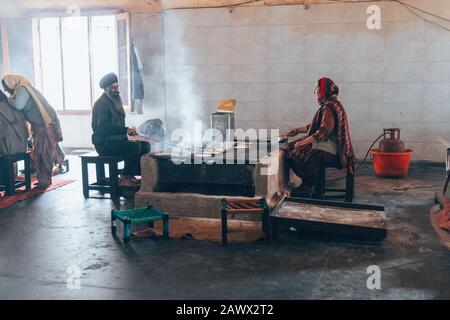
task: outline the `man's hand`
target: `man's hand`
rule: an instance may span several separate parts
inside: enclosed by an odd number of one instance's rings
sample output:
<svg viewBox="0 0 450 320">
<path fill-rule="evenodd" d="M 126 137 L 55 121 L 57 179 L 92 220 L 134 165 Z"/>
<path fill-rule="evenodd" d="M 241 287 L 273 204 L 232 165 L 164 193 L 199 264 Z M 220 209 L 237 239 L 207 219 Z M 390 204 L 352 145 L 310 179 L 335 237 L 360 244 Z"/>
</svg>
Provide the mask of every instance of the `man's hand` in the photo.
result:
<svg viewBox="0 0 450 320">
<path fill-rule="evenodd" d="M 127 128 L 127 134 L 130 136 L 137 136 L 137 132 L 135 128 Z"/>
</svg>

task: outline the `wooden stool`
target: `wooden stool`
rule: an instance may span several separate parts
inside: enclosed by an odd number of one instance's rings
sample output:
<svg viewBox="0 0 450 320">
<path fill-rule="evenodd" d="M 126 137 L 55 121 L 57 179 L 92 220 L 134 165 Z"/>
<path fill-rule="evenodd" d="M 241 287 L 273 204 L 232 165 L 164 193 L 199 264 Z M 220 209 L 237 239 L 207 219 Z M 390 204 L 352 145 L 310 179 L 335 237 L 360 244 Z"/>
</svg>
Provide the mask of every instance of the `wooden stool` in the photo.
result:
<svg viewBox="0 0 450 320">
<path fill-rule="evenodd" d="M 222 202 L 221 218 L 222 220 L 222 241 L 223 245 L 227 245 L 228 241 L 227 237 L 228 231 L 228 226 L 227 222 L 229 214 L 233 215 L 240 214 L 257 214 L 262 216 L 262 227 L 265 234 L 265 240 L 270 242 L 270 210 L 268 206 L 265 198 L 258 200 L 231 200 L 223 199 Z"/>
<path fill-rule="evenodd" d="M 101 192 L 110 194 L 111 199 L 115 200 L 119 200 L 120 196 L 120 189 L 118 185 L 119 177 L 118 163 L 125 161 L 123 156 L 101 156 L 94 152 L 80 156 L 82 163 L 82 174 L 83 194 L 85 198 L 89 198 L 89 190 L 96 190 Z M 89 181 L 88 164 L 95 164 L 96 168 L 96 174 L 97 182 L 90 184 Z M 105 165 L 108 165 L 109 169 L 109 178 L 105 177 Z"/>
<path fill-rule="evenodd" d="M 113 235 L 116 235 L 117 229 L 116 221 L 118 220 L 122 222 L 124 226 L 124 237 L 123 239 L 125 244 L 129 243 L 131 235 L 131 225 L 137 223 L 143 223 L 148 222 L 153 223 L 156 221 L 163 221 L 163 238 L 169 238 L 169 215 L 161 212 L 150 206 L 142 209 L 126 210 L 121 211 L 111 210 L 111 230 Z"/>
<path fill-rule="evenodd" d="M 0 157 L 1 171 L 1 176 L 0 191 L 5 191 L 6 196 L 10 196 L 15 194 L 17 189 L 25 186 L 27 192 L 31 190 L 31 175 L 30 160 L 30 156 L 29 152 L 12 155 L 8 155 Z M 25 162 L 24 163 L 24 170 L 25 180 L 16 180 L 16 176 L 14 168 L 14 164 L 21 161 Z"/>
<path fill-rule="evenodd" d="M 341 199 L 341 198 L 345 199 L 345 202 L 353 202 L 355 191 L 355 182 L 354 167 L 347 167 L 346 174 L 346 184 L 345 189 L 333 188 L 326 188 L 326 168 L 333 168 L 338 169 L 335 167 L 328 167 L 324 166 L 321 170 L 319 178 L 315 186 L 315 195 L 321 199 Z M 342 193 L 340 194 L 327 194 L 327 192 L 336 193 Z"/>
</svg>

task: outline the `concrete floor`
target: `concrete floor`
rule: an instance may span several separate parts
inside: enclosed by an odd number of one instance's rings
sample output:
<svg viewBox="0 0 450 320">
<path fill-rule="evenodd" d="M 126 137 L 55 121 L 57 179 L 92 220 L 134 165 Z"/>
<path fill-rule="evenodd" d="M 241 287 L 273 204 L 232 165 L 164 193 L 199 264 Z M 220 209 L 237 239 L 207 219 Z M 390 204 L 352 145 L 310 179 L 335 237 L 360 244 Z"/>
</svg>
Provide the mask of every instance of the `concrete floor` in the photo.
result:
<svg viewBox="0 0 450 320">
<path fill-rule="evenodd" d="M 357 202 L 385 205 L 389 220 L 389 235 L 382 244 L 369 244 L 301 239 L 286 236 L 281 243 L 269 245 L 262 243 L 234 244 L 224 248 L 218 243 L 183 240 L 140 239 L 133 241 L 127 249 L 110 235 L 110 211 L 112 207 L 110 200 L 91 199 L 85 200 L 82 195 L 80 181 L 0 211 L 0 299 L 272 299 L 450 299 L 450 252 L 440 243 L 429 222 L 429 210 L 433 203 L 433 195 L 443 187 L 444 168 L 413 167 L 408 178 L 400 180 L 387 180 L 374 177 L 370 167 L 363 167 L 357 175 Z M 367 267 L 377 265 L 381 270 L 381 290 L 369 290 L 365 284 L 368 278 Z M 81 289 L 68 289 L 67 282 L 70 276 L 67 271 L 71 265 L 81 271 Z M 80 180 L 79 159 L 73 158 L 71 164 L 72 172 L 59 178 Z M 123 203 L 128 208 L 133 203 Z"/>
</svg>

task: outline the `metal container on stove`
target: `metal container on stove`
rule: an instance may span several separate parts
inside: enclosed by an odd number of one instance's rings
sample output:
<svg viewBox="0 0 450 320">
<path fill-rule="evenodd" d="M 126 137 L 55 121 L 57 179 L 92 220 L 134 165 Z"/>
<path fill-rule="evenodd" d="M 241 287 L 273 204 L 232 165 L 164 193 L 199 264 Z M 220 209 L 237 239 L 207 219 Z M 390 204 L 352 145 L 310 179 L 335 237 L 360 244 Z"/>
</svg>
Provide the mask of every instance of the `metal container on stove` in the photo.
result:
<svg viewBox="0 0 450 320">
<path fill-rule="evenodd" d="M 211 128 L 216 129 L 221 132 L 222 136 L 222 141 L 229 141 L 233 140 L 232 132 L 235 128 L 235 122 L 234 113 L 221 112 L 217 112 L 212 114 L 211 119 Z"/>
</svg>

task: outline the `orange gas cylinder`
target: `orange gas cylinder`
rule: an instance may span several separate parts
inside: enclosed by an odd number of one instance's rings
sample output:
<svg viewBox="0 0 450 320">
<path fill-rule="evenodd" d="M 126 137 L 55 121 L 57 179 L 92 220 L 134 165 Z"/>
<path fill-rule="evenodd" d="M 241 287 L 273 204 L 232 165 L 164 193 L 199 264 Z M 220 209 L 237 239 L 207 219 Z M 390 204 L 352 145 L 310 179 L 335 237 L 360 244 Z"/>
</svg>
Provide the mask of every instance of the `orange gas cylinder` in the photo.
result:
<svg viewBox="0 0 450 320">
<path fill-rule="evenodd" d="M 390 128 L 388 129 L 384 129 L 385 139 L 383 139 L 380 143 L 380 151 L 383 152 L 404 152 L 405 150 L 405 143 L 401 140 L 400 139 L 400 133 L 401 129 L 399 128 Z M 386 135 L 389 134 L 388 138 Z"/>
</svg>

